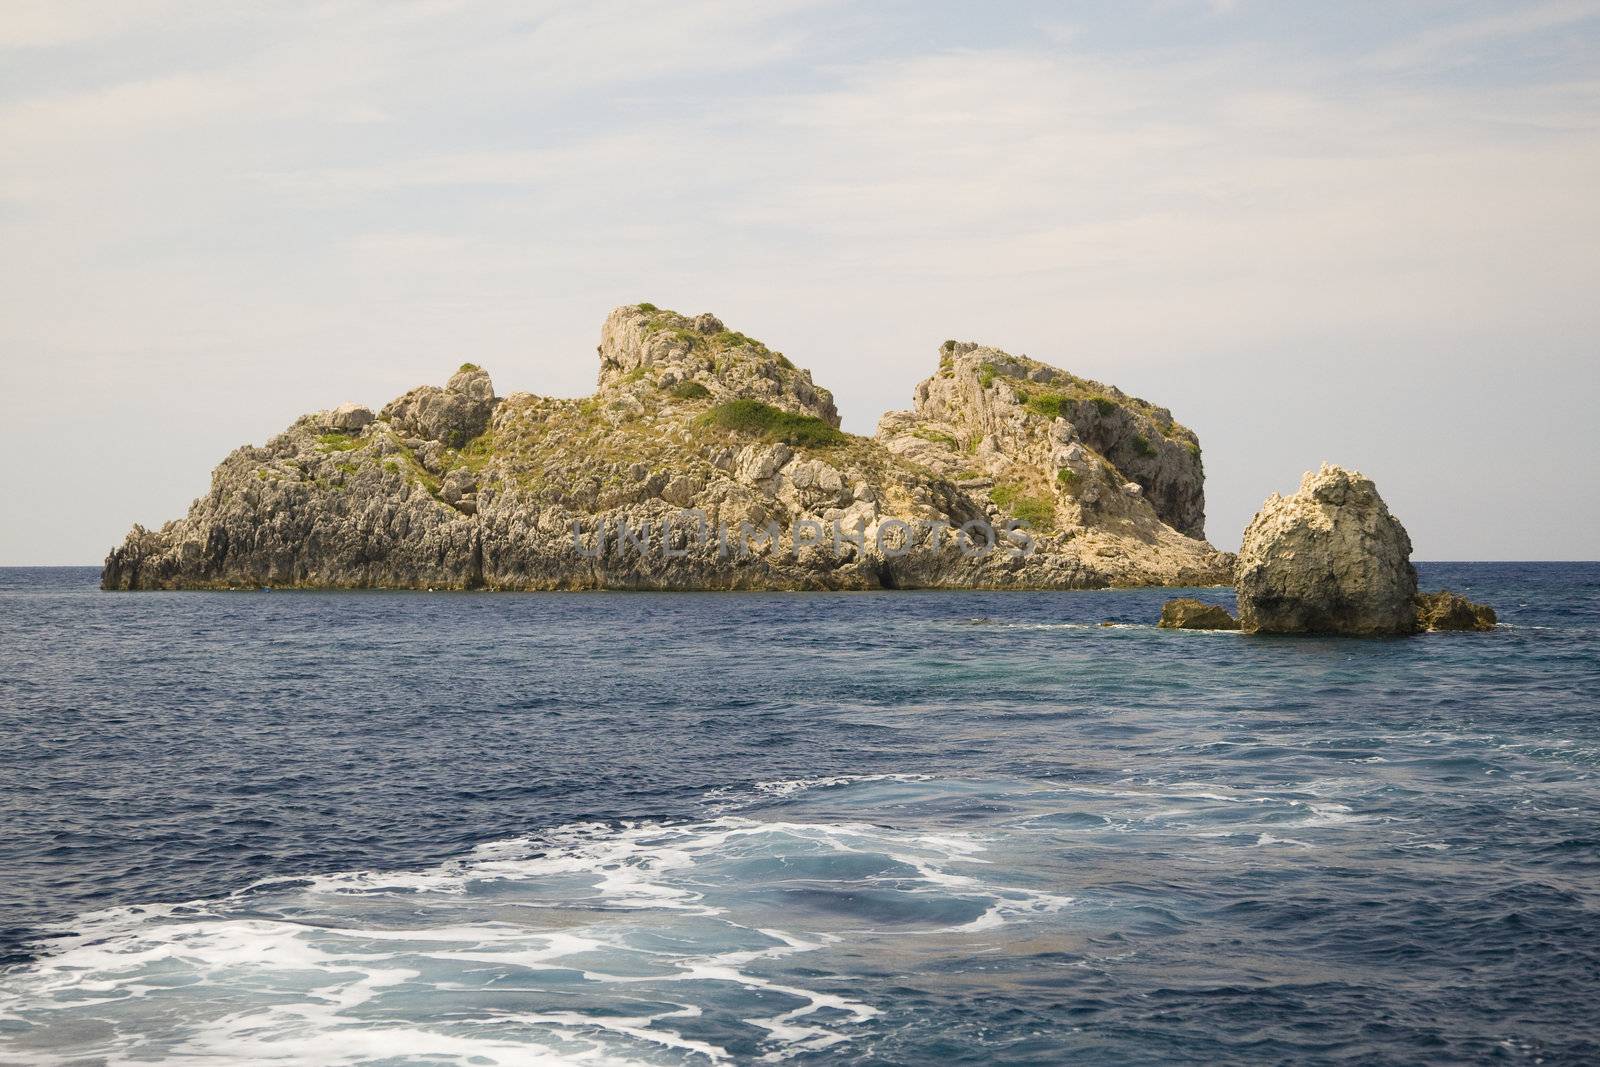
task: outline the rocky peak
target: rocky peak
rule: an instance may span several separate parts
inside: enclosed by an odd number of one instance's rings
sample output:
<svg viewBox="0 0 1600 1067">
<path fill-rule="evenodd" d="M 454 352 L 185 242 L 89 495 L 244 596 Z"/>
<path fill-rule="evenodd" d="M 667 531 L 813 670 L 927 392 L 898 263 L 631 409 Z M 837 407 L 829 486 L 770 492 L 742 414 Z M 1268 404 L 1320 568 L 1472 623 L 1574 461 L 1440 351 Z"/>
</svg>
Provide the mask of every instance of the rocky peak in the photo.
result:
<svg viewBox="0 0 1600 1067">
<path fill-rule="evenodd" d="M 647 304 L 621 306 L 608 315 L 601 334 L 599 390 L 614 390 L 644 382 L 661 389 L 689 390 L 688 395 L 709 396 L 712 400 L 754 399 L 794 413 L 822 418 L 837 429 L 840 420 L 831 392 L 815 385 L 809 372 L 795 367 L 782 353 L 773 351 L 761 342 L 728 328 L 716 316 L 706 313 L 691 317 Z"/>
<path fill-rule="evenodd" d="M 1052 504 L 1069 523 L 1088 524 L 1107 518 L 1134 517 L 1151 508 L 1158 519 L 1188 537 L 1204 537 L 1203 469 L 1196 434 L 1176 422 L 1169 410 L 1131 396 L 1116 387 L 1085 379 L 1032 359 L 973 342 L 948 341 L 941 347 L 939 371 L 916 386 L 913 411 L 885 414 L 877 435 L 897 452 L 949 475 L 966 475 L 964 481 L 990 477 L 1001 484 L 1033 482 L 1033 499 Z M 1018 459 L 1027 472 L 1018 474 Z"/>
<path fill-rule="evenodd" d="M 451 448 L 460 448 L 486 430 L 498 401 L 489 374 L 479 366 L 469 363 L 461 366 L 444 387 L 422 386 L 411 390 L 384 407 L 380 417 L 387 420 L 401 433 L 426 440 L 437 441 Z"/>
<path fill-rule="evenodd" d="M 1297 492 L 1286 498 L 1274 492 L 1264 504 L 1263 513 L 1289 502 L 1303 507 L 1311 521 L 1324 528 L 1331 525 L 1339 516 L 1338 508 L 1350 508 L 1362 513 L 1370 513 L 1373 518 L 1398 523 L 1390 514 L 1373 481 L 1363 473 L 1324 462 L 1317 471 L 1304 473 Z M 1409 553 L 1410 545 L 1409 538 L 1405 536 L 1405 549 Z"/>
<path fill-rule="evenodd" d="M 491 378 L 487 371 L 475 364 L 468 363 L 462 365 L 448 381 L 445 387 L 446 392 L 459 395 L 471 401 L 480 403 L 491 402 L 496 398 Z"/>
<path fill-rule="evenodd" d="M 348 434 L 358 434 L 374 421 L 375 417 L 372 411 L 366 406 L 351 402 L 343 404 L 323 414 L 320 420 L 320 425 L 325 431 Z"/>
</svg>

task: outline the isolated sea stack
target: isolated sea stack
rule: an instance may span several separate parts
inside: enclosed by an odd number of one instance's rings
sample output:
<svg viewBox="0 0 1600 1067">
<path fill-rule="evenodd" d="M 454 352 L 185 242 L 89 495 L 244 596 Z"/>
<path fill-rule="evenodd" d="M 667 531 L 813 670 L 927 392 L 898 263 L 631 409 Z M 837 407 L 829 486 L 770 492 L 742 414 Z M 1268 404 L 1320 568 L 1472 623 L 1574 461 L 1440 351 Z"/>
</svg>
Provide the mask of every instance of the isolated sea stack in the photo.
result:
<svg viewBox="0 0 1600 1067">
<path fill-rule="evenodd" d="M 1297 492 L 1286 498 L 1273 493 L 1246 530 L 1237 560 L 1235 581 L 1240 628 L 1248 632 L 1341 634 L 1361 636 L 1412 634 L 1420 630 L 1492 628 L 1495 613 L 1447 591 L 1418 597 L 1416 570 L 1410 561 L 1411 541 L 1400 521 L 1391 514 L 1370 479 L 1360 473 L 1324 463 L 1319 471 L 1306 473 Z"/>
<path fill-rule="evenodd" d="M 186 517 L 152 531 L 137 527 L 105 563 L 106 589 L 283 587 L 489 589 L 854 589 L 896 587 L 1057 588 L 1228 582 L 1228 559 L 1203 541 L 1203 479 L 1197 438 L 1163 409 L 1042 364 L 976 345 L 946 343 L 935 375 L 917 387 L 915 410 L 887 415 L 875 439 L 843 433 L 831 394 L 779 353 L 706 314 L 690 318 L 643 303 L 616 309 L 601 330 L 599 389 L 582 400 L 496 394 L 486 371 L 463 365 L 445 386 L 416 388 L 378 411 L 352 404 L 304 416 L 262 447 L 243 447 L 226 458 Z"/>
<path fill-rule="evenodd" d="M 1306 474 L 1297 492 L 1286 498 L 1273 493 L 1246 530 L 1235 569 L 1240 626 L 1247 631 L 1368 635 L 1406 633 L 1415 630 L 1417 575 L 1410 562 L 1411 542 L 1402 525 L 1389 512 L 1371 480 L 1358 473 L 1325 463 L 1318 472 Z"/>
</svg>

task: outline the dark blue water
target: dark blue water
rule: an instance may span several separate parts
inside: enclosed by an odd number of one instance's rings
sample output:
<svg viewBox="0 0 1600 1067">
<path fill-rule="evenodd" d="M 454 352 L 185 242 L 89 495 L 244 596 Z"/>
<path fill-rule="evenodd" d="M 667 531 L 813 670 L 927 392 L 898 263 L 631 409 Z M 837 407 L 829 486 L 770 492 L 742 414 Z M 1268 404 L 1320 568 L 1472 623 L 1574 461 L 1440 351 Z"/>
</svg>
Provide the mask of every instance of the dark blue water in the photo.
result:
<svg viewBox="0 0 1600 1067">
<path fill-rule="evenodd" d="M 1505 625 L 1494 632 L 1393 640 L 1271 639 L 1153 629 L 1165 591 L 830 594 L 100 594 L 92 570 L 0 570 L 0 929 L 0 1062 L 94 1062 L 182 1057 L 190 1062 L 451 1063 L 996 1063 L 1596 1061 L 1600 1051 L 1600 564 L 1423 565 L 1424 587 L 1448 586 L 1496 606 Z"/>
</svg>

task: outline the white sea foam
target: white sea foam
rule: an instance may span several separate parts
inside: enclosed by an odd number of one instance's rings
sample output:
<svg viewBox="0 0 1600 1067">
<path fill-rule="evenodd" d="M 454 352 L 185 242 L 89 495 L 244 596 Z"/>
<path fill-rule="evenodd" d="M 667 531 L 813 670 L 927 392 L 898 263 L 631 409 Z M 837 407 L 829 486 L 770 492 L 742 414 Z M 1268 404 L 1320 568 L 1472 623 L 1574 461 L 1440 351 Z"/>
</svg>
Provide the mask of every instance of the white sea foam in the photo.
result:
<svg viewBox="0 0 1600 1067">
<path fill-rule="evenodd" d="M 1278 837 L 1267 833 L 1262 833 L 1257 836 L 1256 847 L 1265 847 L 1277 845 L 1283 845 L 1309 849 L 1316 847 L 1309 843 L 1295 839 Z"/>
<path fill-rule="evenodd" d="M 218 900 L 112 909 L 83 917 L 37 961 L 6 976 L 0 992 L 0 1055 L 45 1064 L 101 1059 L 114 1064 L 167 1057 L 194 1063 L 355 1063 L 409 1057 L 448 1063 L 720 1063 L 751 1054 L 777 1060 L 850 1042 L 879 1012 L 849 975 L 813 965 L 795 971 L 786 960 L 819 955 L 841 939 L 989 932 L 1066 908 L 1071 898 L 1010 883 L 987 862 L 985 840 L 961 832 L 893 829 L 864 822 L 812 822 L 723 814 L 695 824 L 575 824 L 530 838 L 495 842 L 432 868 L 410 871 L 356 871 L 268 881 Z M 924 775 L 860 780 L 825 778 L 761 784 L 756 792 L 774 799 L 843 786 L 921 788 Z M 861 891 L 898 913 L 885 931 L 851 902 Z M 739 1053 L 700 1035 L 743 1028 Z M 713 1032 L 694 1025 L 711 1014 L 722 1020 Z"/>
<path fill-rule="evenodd" d="M 1088 833 L 1180 835 L 1292 858 L 1360 817 L 1333 787 L 1241 790 L 1219 780 L 1165 781 L 1133 776 L 1109 785 L 895 775 L 774 780 L 712 795 L 709 817 L 695 823 L 577 823 L 525 838 L 492 842 L 435 867 L 406 871 L 354 871 L 268 881 L 222 899 L 109 910 L 83 917 L 37 961 L 0 979 L 0 1059 L 46 1064 L 87 1060 L 353 1064 L 388 1059 L 449 1063 L 689 1064 L 784 1058 L 833 1050 L 862 1038 L 886 1009 L 844 962 L 873 951 L 914 951 L 920 937 L 991 953 L 1022 930 L 1073 909 L 1080 897 L 1057 874 L 1043 885 L 1027 856 Z M 956 798 L 995 808 L 978 833 L 946 818 Z M 904 820 L 901 826 L 838 817 L 840 811 Z"/>
</svg>

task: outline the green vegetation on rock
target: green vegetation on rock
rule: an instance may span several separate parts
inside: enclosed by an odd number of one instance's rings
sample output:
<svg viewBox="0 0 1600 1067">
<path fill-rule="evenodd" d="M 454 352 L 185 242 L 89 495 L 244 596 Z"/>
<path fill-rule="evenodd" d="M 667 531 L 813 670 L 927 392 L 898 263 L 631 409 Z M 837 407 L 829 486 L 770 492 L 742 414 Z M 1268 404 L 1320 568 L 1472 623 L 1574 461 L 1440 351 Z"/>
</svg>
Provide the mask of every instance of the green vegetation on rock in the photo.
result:
<svg viewBox="0 0 1600 1067">
<path fill-rule="evenodd" d="M 469 442 L 453 457 L 456 462 L 450 466 L 464 467 L 475 472 L 481 472 L 494 456 L 495 441 L 493 431 L 489 430 Z"/>
<path fill-rule="evenodd" d="M 410 477 L 419 483 L 431 494 L 437 496 L 441 487 L 440 479 L 425 466 L 413 451 L 409 448 L 402 446 L 397 453 L 405 463 L 405 472 L 409 473 Z"/>
<path fill-rule="evenodd" d="M 1053 419 L 1062 416 L 1062 403 L 1068 399 L 1059 393 L 1043 393 L 1030 396 L 1024 401 L 1026 409 L 1031 412 L 1049 419 Z"/>
<path fill-rule="evenodd" d="M 712 338 L 713 342 L 724 347 L 751 347 L 765 349 L 764 345 L 740 332 L 731 330 L 723 330 Z"/>
<path fill-rule="evenodd" d="M 348 434 L 334 432 L 321 434 L 318 438 L 319 445 L 324 451 L 333 452 L 349 451 L 361 447 L 362 442 L 357 438 Z"/>
<path fill-rule="evenodd" d="M 961 446 L 957 438 L 949 434 L 924 428 L 919 428 L 913 431 L 913 435 L 921 439 L 944 445 L 953 450 L 959 450 Z"/>
<path fill-rule="evenodd" d="M 1010 483 L 995 485 L 990 492 L 990 498 L 997 505 L 1033 528 L 1043 530 L 1054 529 L 1054 503 L 1046 498 L 1026 494 L 1022 486 Z"/>
<path fill-rule="evenodd" d="M 702 417 L 704 424 L 739 433 L 799 446 L 820 448 L 846 443 L 848 436 L 821 418 L 796 414 L 752 399 L 738 399 L 715 406 Z"/>
<path fill-rule="evenodd" d="M 705 399 L 712 395 L 709 389 L 698 381 L 690 380 L 684 380 L 673 385 L 668 391 L 670 396 L 680 400 L 688 400 Z"/>
</svg>

